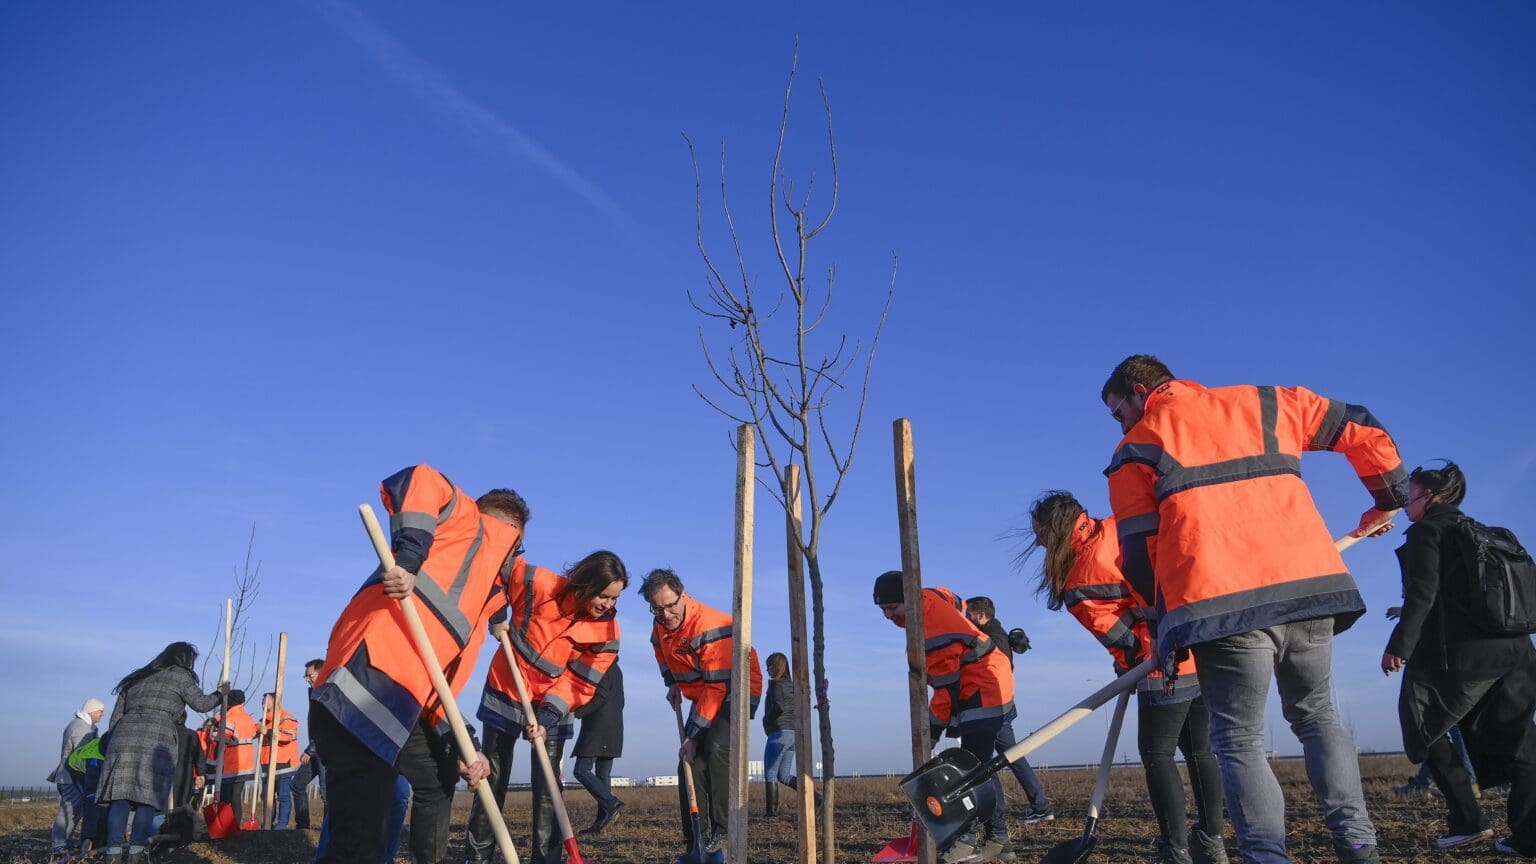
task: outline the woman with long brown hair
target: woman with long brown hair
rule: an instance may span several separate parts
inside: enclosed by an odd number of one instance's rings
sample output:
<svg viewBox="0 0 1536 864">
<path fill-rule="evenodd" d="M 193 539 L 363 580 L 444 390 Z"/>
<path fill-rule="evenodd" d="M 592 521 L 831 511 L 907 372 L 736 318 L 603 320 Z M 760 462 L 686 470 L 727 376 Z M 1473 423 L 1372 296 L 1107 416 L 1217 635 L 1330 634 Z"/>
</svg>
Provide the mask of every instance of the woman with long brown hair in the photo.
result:
<svg viewBox="0 0 1536 864">
<path fill-rule="evenodd" d="M 1192 659 L 1179 665 L 1173 688 L 1167 688 L 1159 670 L 1138 685 L 1138 744 L 1149 794 L 1160 832 L 1150 864 L 1226 864 L 1223 834 L 1221 775 L 1210 747 L 1207 712 L 1200 694 Z M 1045 553 L 1037 588 L 1051 610 L 1067 609 L 1109 650 L 1118 676 L 1152 655 L 1153 586 L 1132 586 L 1116 563 L 1120 553 L 1114 518 L 1094 519 L 1068 491 L 1049 491 L 1034 502 L 1030 512 L 1030 544 L 1019 557 L 1020 566 L 1037 548 Z M 1175 746 L 1184 753 L 1200 817 L 1193 830 L 1189 829 L 1183 783 L 1174 760 Z"/>
</svg>

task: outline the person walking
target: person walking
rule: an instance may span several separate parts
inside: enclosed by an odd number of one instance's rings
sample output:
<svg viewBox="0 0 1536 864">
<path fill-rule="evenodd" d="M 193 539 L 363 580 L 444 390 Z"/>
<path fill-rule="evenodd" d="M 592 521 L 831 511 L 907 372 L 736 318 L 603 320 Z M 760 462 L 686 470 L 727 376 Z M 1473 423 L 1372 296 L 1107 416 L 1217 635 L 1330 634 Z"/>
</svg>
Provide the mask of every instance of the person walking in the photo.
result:
<svg viewBox="0 0 1536 864">
<path fill-rule="evenodd" d="M 86 791 L 76 783 L 69 770 L 68 759 L 77 748 L 98 736 L 97 727 L 105 711 L 104 702 L 95 698 L 88 698 L 67 725 L 62 735 L 60 760 L 46 780 L 55 784 L 59 794 L 59 808 L 50 833 L 50 851 L 54 854 L 67 852 L 77 844 L 71 840 L 80 828 Z"/>
<path fill-rule="evenodd" d="M 676 709 L 685 696 L 691 703 L 684 729 L 684 739 L 679 750 L 679 777 L 684 773 L 682 763 L 691 763 L 702 834 L 700 845 L 712 859 L 722 854 L 728 825 L 730 722 L 734 618 L 705 604 L 687 594 L 682 580 L 670 569 L 654 569 L 644 579 L 639 590 L 654 618 L 651 642 L 667 692 L 667 701 Z M 749 717 L 755 717 L 762 690 L 761 670 L 755 649 L 750 650 Z M 685 845 L 693 844 L 686 791 L 679 783 L 679 802 Z"/>
<path fill-rule="evenodd" d="M 112 692 L 118 696 L 112 713 L 110 745 L 105 752 L 97 800 L 110 806 L 107 815 L 107 861 L 112 864 L 148 864 L 145 849 L 156 814 L 166 806 L 174 778 L 176 755 L 180 744 L 177 717 L 187 708 L 200 712 L 211 711 L 229 690 L 227 681 L 210 693 L 200 691 L 193 667 L 197 656 L 196 648 L 188 642 L 172 642 L 152 660 L 122 679 Z M 131 812 L 133 816 L 132 831 L 125 860 L 123 841 Z"/>
<path fill-rule="evenodd" d="M 774 652 L 766 659 L 767 678 L 762 721 L 767 738 L 764 749 L 764 769 L 766 816 L 779 815 L 779 784 L 786 785 L 794 791 L 797 787 L 797 775 L 795 769 L 796 690 L 794 681 L 789 676 L 789 661 L 783 653 Z"/>
<path fill-rule="evenodd" d="M 510 639 L 535 717 L 525 716 L 504 650 L 498 650 L 492 660 L 477 717 L 485 724 L 483 748 L 490 765 L 489 781 L 497 801 L 503 801 L 510 776 L 514 744 L 519 736 L 545 750 L 552 766 L 559 766 L 573 726 L 570 710 L 587 704 L 617 656 L 620 636 L 615 604 L 630 580 L 622 561 L 612 552 L 600 550 L 586 556 L 563 575 L 529 564 L 519 555 L 510 568 L 508 606 L 509 619 L 490 624 L 499 646 L 503 631 Z M 560 788 L 551 789 L 540 767 L 531 767 L 532 805 L 532 864 L 559 864 L 565 850 L 556 832 L 553 796 L 563 794 Z M 489 820 L 477 800 L 470 808 L 467 861 L 488 862 L 495 848 Z"/>
<path fill-rule="evenodd" d="M 926 676 L 934 691 L 930 701 L 930 730 L 933 743 L 937 744 L 942 733 L 959 739 L 960 746 L 984 764 L 996 754 L 999 727 L 1013 710 L 1014 681 L 1002 650 L 964 615 L 964 603 L 948 588 L 930 587 L 921 590 Z M 940 858 L 941 864 L 1016 860 L 1006 821 L 1006 802 L 1001 781 L 995 773 L 985 782 L 992 787 L 997 805 L 979 833 L 974 829 L 955 839 Z M 889 571 L 876 577 L 872 598 L 884 616 L 896 626 L 905 630 L 908 622 L 901 571 Z"/>
<path fill-rule="evenodd" d="M 473 500 L 431 466 L 417 465 L 393 474 L 381 483 L 381 498 L 390 515 L 390 540 L 396 566 L 373 572 L 353 594 L 330 632 L 325 659 L 311 692 L 309 731 L 325 763 L 330 844 L 317 858 L 317 864 L 379 864 L 388 845 L 387 824 L 398 775 L 404 775 L 412 788 L 410 851 L 417 864 L 436 864 L 446 856 L 453 794 L 461 776 L 474 788 L 490 773 L 483 752 L 460 753 L 426 667 L 402 621 L 399 599 L 412 596 L 421 607 L 421 623 L 456 697 L 473 672 L 489 618 L 505 606 L 505 570 L 522 537 L 521 498 L 509 490 L 495 489 Z"/>
<path fill-rule="evenodd" d="M 1459 509 L 1466 492 L 1466 479 L 1457 464 L 1448 462 L 1438 469 L 1416 468 L 1410 475 L 1405 513 L 1412 523 L 1398 552 L 1404 587 L 1403 613 L 1384 650 L 1381 667 L 1386 675 L 1405 670 L 1399 698 L 1399 716 L 1407 758 L 1427 765 L 1447 804 L 1446 832 L 1436 840 L 1440 848 L 1460 847 L 1494 836 L 1478 803 L 1472 778 L 1449 741 L 1448 731 L 1459 724 L 1476 776 L 1488 787 L 1511 783 L 1506 812 L 1510 834 L 1496 841 L 1496 851 L 1536 859 L 1536 732 L 1531 727 L 1536 711 L 1536 650 L 1528 635 L 1485 632 L 1474 623 L 1481 573 L 1467 534 L 1471 520 Z"/>
<path fill-rule="evenodd" d="M 1027 758 L 1021 757 L 1010 764 L 1009 768 L 1027 796 L 1029 807 L 1024 816 L 1024 821 L 1028 824 L 1051 821 L 1055 818 L 1048 796 Z M 987 635 L 1008 660 L 1010 669 L 1014 668 L 1012 642 L 1007 631 L 997 618 L 995 604 L 988 596 L 976 596 L 966 600 L 965 609 L 966 617 Z M 1013 724 L 1018 712 L 1015 708 L 1004 720 L 998 731 L 997 750 L 1001 753 L 1012 747 L 1017 741 Z"/>
<path fill-rule="evenodd" d="M 1149 864 L 1225 864 L 1221 775 L 1210 745 L 1208 716 L 1192 658 L 1181 662 L 1172 689 L 1166 688 L 1162 670 L 1156 670 L 1137 685 L 1138 745 L 1147 788 L 1159 832 Z M 1031 545 L 1020 558 L 1020 564 L 1035 548 L 1045 551 L 1037 589 L 1051 610 L 1066 608 L 1110 652 L 1117 678 L 1152 655 L 1153 615 L 1148 597 L 1128 581 L 1117 567 L 1118 548 L 1115 519 L 1094 519 L 1070 492 L 1052 491 L 1038 498 L 1030 509 Z M 1192 830 L 1187 825 L 1187 804 L 1183 781 L 1175 761 L 1175 747 L 1183 752 L 1200 819 Z"/>
<path fill-rule="evenodd" d="M 572 753 L 576 760 L 573 773 L 576 779 L 599 805 L 593 823 L 581 833 L 601 834 L 626 804 L 612 792 L 611 775 L 613 762 L 622 755 L 624 732 L 623 715 L 625 700 L 622 672 L 617 657 L 600 681 L 590 700 L 572 713 L 581 721 L 581 728 Z"/>
<path fill-rule="evenodd" d="M 1157 656 L 1169 681 L 1175 681 L 1180 652 L 1193 651 L 1210 717 L 1211 743 L 1221 769 L 1226 803 L 1242 855 L 1249 864 L 1287 862 L 1284 795 L 1265 756 L 1264 714 L 1271 680 L 1278 684 L 1282 711 L 1301 743 L 1310 779 L 1340 862 L 1378 862 L 1376 835 L 1362 794 L 1357 749 L 1339 719 L 1331 693 L 1331 648 L 1334 634 L 1352 625 L 1366 607 L 1300 474 L 1301 453 L 1323 450 L 1344 453 L 1373 499 L 1352 536 L 1382 534 L 1407 497 L 1407 475 L 1392 439 L 1368 409 L 1323 397 L 1303 388 L 1236 386 L 1212 388 L 1174 377 L 1165 364 L 1150 355 L 1134 355 L 1119 363 L 1102 388 L 1099 396 L 1124 435 L 1105 471 L 1120 549 L 1120 568 L 1130 585 L 1156 590 Z"/>
</svg>

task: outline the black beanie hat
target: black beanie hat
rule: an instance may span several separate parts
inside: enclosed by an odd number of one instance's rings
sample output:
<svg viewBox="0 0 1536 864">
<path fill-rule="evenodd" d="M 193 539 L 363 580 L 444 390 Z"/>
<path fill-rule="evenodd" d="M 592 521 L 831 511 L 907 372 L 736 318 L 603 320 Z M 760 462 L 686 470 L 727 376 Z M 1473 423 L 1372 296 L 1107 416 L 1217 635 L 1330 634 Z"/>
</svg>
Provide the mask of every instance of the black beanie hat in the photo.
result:
<svg viewBox="0 0 1536 864">
<path fill-rule="evenodd" d="M 875 581 L 873 593 L 874 603 L 878 605 L 904 602 L 904 595 L 902 573 L 898 569 L 881 574 Z"/>
</svg>

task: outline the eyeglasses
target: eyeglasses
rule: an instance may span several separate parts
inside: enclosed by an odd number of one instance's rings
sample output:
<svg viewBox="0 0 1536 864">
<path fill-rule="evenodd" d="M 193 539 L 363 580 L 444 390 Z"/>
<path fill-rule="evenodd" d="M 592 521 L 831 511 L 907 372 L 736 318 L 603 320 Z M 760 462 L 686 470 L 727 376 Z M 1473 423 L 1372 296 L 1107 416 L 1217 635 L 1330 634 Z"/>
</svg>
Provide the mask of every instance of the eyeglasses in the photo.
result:
<svg viewBox="0 0 1536 864">
<path fill-rule="evenodd" d="M 672 603 L 664 605 L 649 604 L 649 608 L 654 617 L 660 617 L 664 614 L 675 610 L 683 601 L 683 595 L 679 595 Z"/>
<path fill-rule="evenodd" d="M 1122 414 L 1124 407 L 1129 400 L 1128 398 L 1121 398 L 1117 405 L 1110 406 L 1112 418 L 1118 422 L 1123 423 L 1124 421 Z"/>
</svg>

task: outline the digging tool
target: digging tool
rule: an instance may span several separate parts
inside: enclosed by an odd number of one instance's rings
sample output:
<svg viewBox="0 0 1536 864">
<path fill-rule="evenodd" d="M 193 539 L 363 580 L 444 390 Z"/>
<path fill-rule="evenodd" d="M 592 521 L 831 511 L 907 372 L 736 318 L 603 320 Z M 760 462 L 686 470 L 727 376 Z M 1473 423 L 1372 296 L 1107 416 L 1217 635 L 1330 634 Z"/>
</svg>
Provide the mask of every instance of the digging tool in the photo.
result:
<svg viewBox="0 0 1536 864">
<path fill-rule="evenodd" d="M 705 850 L 700 816 L 698 807 L 693 773 L 689 762 L 683 760 L 681 764 L 689 808 L 690 842 L 688 852 L 678 859 L 679 864 L 710 864 L 709 857 Z M 680 705 L 673 705 L 676 718 L 680 743 L 687 739 Z"/>
<path fill-rule="evenodd" d="M 277 771 L 278 740 L 280 732 L 282 712 L 282 703 L 288 633 L 280 632 L 277 665 L 277 675 L 274 692 L 274 704 L 269 718 L 267 780 L 265 791 L 266 810 L 264 827 L 269 830 L 275 826 L 275 798 Z"/>
<path fill-rule="evenodd" d="M 253 779 L 247 783 L 242 791 L 242 800 L 244 804 L 245 816 L 240 825 L 241 831 L 259 831 L 262 826 L 256 815 L 256 811 L 262 800 L 261 792 L 263 776 L 261 761 L 257 757 L 254 761 Z M 256 741 L 252 746 L 259 756 L 259 729 Z"/>
<path fill-rule="evenodd" d="M 529 742 L 540 766 L 550 794 L 569 864 L 587 864 L 581 854 L 563 797 L 563 790 L 543 742 Z M 535 717 L 529 694 L 507 631 L 501 632 L 499 639 L 502 649 L 510 667 L 520 703 L 527 722 L 533 722 Z"/>
<path fill-rule="evenodd" d="M 899 864 L 918 861 L 921 841 L 920 824 L 914 817 L 911 824 L 908 836 L 894 840 L 877 852 L 871 860 L 875 864 Z"/>
<path fill-rule="evenodd" d="M 1119 738 L 1126 709 L 1131 696 L 1130 690 L 1120 694 L 1114 711 L 1098 771 L 1082 836 L 1057 844 L 1049 850 L 1042 860 L 1042 864 L 1085 864 L 1097 842 L 1096 831 L 1104 798 L 1107 792 L 1114 754 Z"/>
<path fill-rule="evenodd" d="M 216 749 L 216 768 L 212 803 L 204 807 L 203 811 L 210 838 L 215 840 L 238 834 L 240 830 L 231 805 L 221 800 L 223 771 L 228 727 L 228 698 L 227 693 L 222 696 L 218 747 Z M 232 618 L 232 600 L 227 599 L 224 620 L 224 638 L 223 661 L 221 669 L 221 684 L 228 681 L 229 671 Z"/>
<path fill-rule="evenodd" d="M 1030 754 L 1118 694 L 1127 692 L 1156 667 L 1156 657 L 1148 659 L 1080 702 L 1007 750 L 980 764 L 974 755 L 960 748 L 945 750 L 920 768 L 903 778 L 900 785 L 912 804 L 917 817 L 934 837 L 941 852 L 979 820 L 991 814 L 997 806 L 996 793 L 986 783 L 992 776 L 1011 763 Z M 1336 549 L 1342 552 L 1364 538 L 1347 535 L 1335 541 Z M 1377 530 L 1390 524 L 1397 511 L 1385 512 L 1371 530 Z"/>
<path fill-rule="evenodd" d="M 472 759 L 477 751 L 467 730 L 453 694 L 411 596 L 405 596 L 398 601 L 420 658 L 431 679 L 438 698 L 451 725 L 458 751 L 466 760 Z M 508 864 L 519 864 L 520 860 L 509 835 L 501 808 L 495 800 L 490 784 L 481 781 L 474 789 L 488 818 L 504 861 Z M 395 567 L 395 558 L 371 506 L 362 503 L 358 509 L 374 547 L 383 572 Z"/>
</svg>

